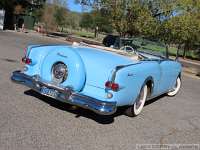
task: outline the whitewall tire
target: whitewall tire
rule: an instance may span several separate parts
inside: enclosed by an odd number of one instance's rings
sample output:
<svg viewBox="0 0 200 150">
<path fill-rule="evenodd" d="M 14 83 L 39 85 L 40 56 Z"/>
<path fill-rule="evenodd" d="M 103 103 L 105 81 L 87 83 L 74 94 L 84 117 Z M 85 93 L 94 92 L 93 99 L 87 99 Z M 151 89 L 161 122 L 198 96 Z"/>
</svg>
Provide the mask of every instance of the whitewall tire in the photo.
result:
<svg viewBox="0 0 200 150">
<path fill-rule="evenodd" d="M 176 82 L 172 90 L 171 90 L 166 94 L 169 96 L 174 96 L 179 92 L 181 85 L 181 80 L 179 76 L 176 80 Z"/>
<path fill-rule="evenodd" d="M 144 85 L 146 86 L 142 86 L 144 87 L 142 88 L 138 97 L 134 104 L 125 111 L 125 114 L 128 116 L 133 117 L 139 115 L 141 113 L 144 106 L 145 102 L 147 98 L 148 90 L 147 85 Z"/>
</svg>

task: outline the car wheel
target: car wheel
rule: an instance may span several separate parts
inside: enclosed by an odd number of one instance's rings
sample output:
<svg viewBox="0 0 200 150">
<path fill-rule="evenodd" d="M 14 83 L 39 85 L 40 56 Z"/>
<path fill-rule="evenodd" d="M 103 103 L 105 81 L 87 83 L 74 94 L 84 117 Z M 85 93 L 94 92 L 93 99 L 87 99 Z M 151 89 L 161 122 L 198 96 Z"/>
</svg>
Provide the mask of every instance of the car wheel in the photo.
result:
<svg viewBox="0 0 200 150">
<path fill-rule="evenodd" d="M 142 88 L 138 97 L 134 104 L 128 108 L 127 109 L 125 112 L 126 115 L 132 117 L 136 116 L 140 114 L 143 108 L 147 97 L 148 91 L 147 85 L 144 85 L 146 86 L 142 86 L 144 87 Z"/>
<path fill-rule="evenodd" d="M 174 96 L 179 92 L 181 85 L 181 80 L 179 76 L 176 80 L 176 82 L 172 90 L 171 90 L 166 94 L 169 96 Z"/>
</svg>

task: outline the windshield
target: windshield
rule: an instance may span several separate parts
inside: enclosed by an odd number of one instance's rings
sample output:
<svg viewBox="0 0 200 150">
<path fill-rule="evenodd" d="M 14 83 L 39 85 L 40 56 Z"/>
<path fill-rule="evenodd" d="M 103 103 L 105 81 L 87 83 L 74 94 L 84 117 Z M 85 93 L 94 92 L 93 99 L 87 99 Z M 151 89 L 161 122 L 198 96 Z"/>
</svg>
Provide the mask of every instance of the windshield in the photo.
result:
<svg viewBox="0 0 200 150">
<path fill-rule="evenodd" d="M 131 44 L 130 42 L 130 38 L 128 43 L 130 44 L 131 48 L 132 47 L 141 55 L 147 58 L 152 59 L 162 59 L 166 58 L 166 48 L 164 44 L 160 42 L 155 41 L 151 41 L 143 38 L 131 38 Z"/>
</svg>

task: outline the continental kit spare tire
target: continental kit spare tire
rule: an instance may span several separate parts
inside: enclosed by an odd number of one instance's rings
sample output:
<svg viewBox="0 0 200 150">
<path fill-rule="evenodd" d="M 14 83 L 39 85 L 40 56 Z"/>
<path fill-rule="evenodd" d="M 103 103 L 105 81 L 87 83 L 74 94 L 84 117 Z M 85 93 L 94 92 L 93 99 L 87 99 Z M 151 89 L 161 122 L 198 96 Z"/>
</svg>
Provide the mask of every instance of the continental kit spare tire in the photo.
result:
<svg viewBox="0 0 200 150">
<path fill-rule="evenodd" d="M 43 80 L 44 79 L 45 80 L 54 82 L 55 80 L 55 76 L 57 77 L 55 74 L 58 74 L 58 78 L 59 78 L 59 70 L 62 77 L 62 70 L 64 73 L 64 69 L 66 72 L 65 76 L 62 80 L 64 81 L 58 81 L 61 83 L 57 83 L 65 86 L 69 86 L 73 88 L 73 90 L 78 91 L 80 91 L 83 87 L 85 82 L 86 76 L 84 64 L 79 54 L 77 53 L 75 48 L 69 48 L 66 46 L 55 46 L 55 49 L 54 49 L 48 53 L 46 57 L 44 58 L 42 63 L 41 66 L 41 72 L 40 74 Z"/>
</svg>

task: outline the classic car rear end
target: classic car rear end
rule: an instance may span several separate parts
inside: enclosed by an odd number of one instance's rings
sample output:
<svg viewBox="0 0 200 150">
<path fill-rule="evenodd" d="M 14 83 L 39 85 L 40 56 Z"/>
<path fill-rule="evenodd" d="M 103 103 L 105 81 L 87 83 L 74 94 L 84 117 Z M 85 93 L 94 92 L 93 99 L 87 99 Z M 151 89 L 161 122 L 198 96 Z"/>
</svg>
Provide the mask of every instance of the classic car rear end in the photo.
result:
<svg viewBox="0 0 200 150">
<path fill-rule="evenodd" d="M 146 100 L 164 93 L 168 92 L 172 89 L 177 92 L 171 94 L 172 96 L 176 94 L 180 88 L 180 84 L 177 85 L 177 82 L 180 77 L 181 68 L 180 64 L 174 61 L 162 59 L 155 56 L 149 56 L 135 53 L 137 57 L 134 57 L 134 59 L 100 49 L 83 46 L 51 45 L 31 45 L 25 51 L 25 56 L 22 60 L 25 64 L 23 71 L 15 71 L 11 78 L 14 82 L 25 85 L 41 94 L 55 99 L 91 110 L 102 115 L 109 115 L 115 113 L 118 106 L 129 106 L 127 113 L 130 116 L 138 115 L 141 111 Z M 165 69 L 170 69 L 173 71 L 168 71 Z"/>
<path fill-rule="evenodd" d="M 120 89 L 119 84 L 112 83 L 111 87 L 108 90 L 105 86 L 106 82 L 110 81 L 112 77 L 115 67 L 122 64 L 130 64 L 136 63 L 125 57 L 120 56 L 116 54 L 111 53 L 95 49 L 83 47 L 77 47 L 61 45 L 35 45 L 30 46 L 26 49 L 25 56 L 22 60 L 26 64 L 23 71 L 17 71 L 13 72 L 11 79 L 16 82 L 22 84 L 29 87 L 34 90 L 42 94 L 71 104 L 80 106 L 91 110 L 96 112 L 100 114 L 107 115 L 114 113 L 116 110 L 117 105 L 117 101 L 113 99 L 113 95 Z"/>
</svg>

